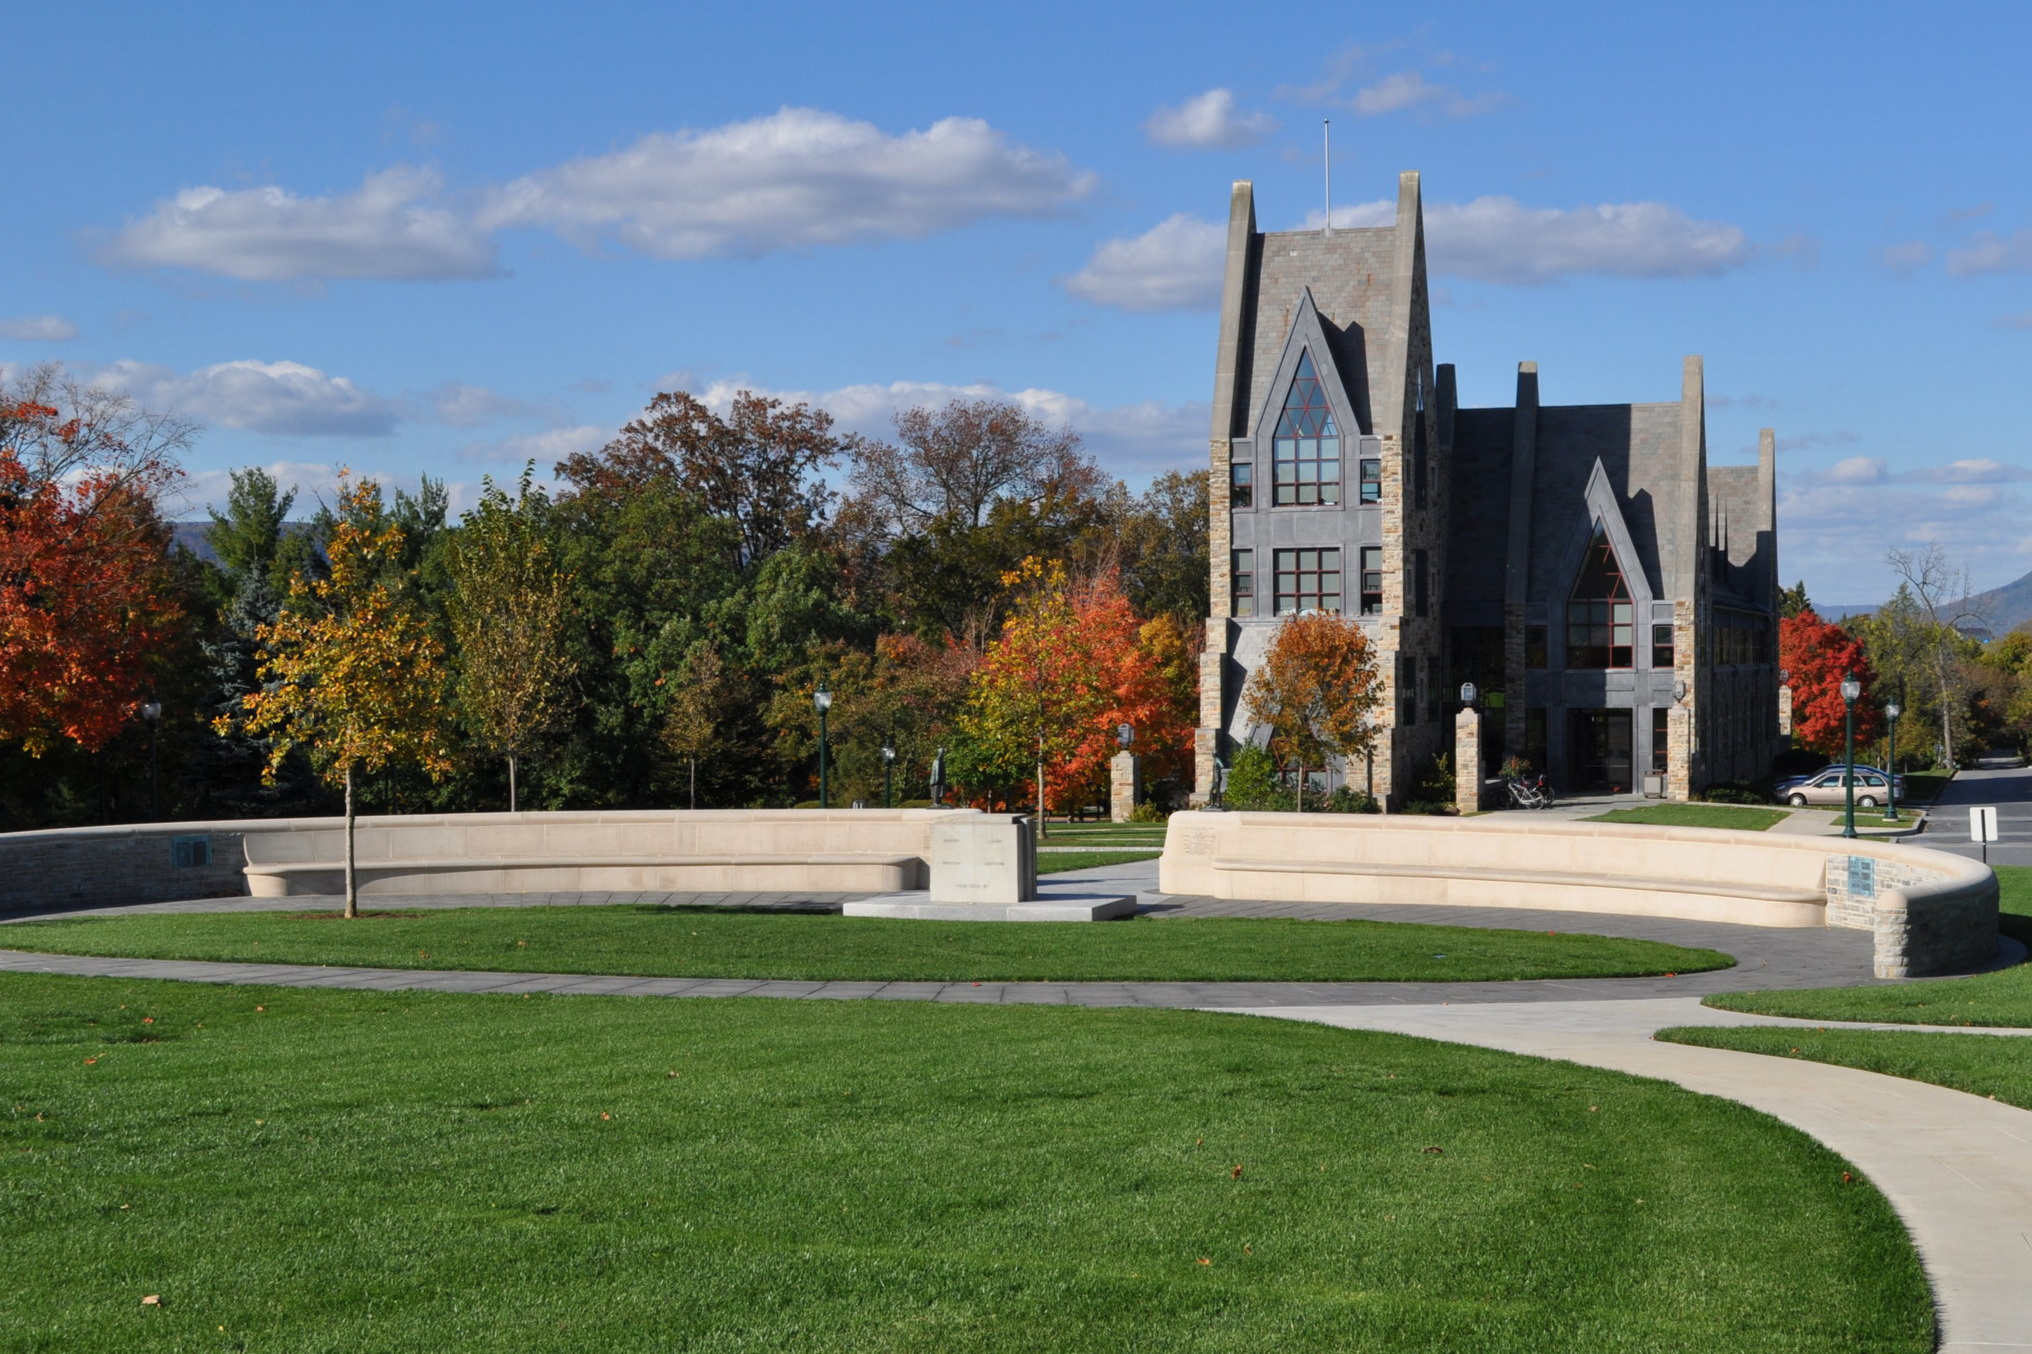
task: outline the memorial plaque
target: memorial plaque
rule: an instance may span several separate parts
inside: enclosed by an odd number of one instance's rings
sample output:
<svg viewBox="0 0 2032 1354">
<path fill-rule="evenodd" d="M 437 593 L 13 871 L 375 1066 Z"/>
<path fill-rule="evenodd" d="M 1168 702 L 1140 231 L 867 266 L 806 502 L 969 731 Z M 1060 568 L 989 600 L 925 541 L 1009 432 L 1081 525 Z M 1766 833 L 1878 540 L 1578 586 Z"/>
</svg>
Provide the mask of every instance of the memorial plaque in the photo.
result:
<svg viewBox="0 0 2032 1354">
<path fill-rule="evenodd" d="M 1875 860 L 1869 856 L 1847 856 L 1847 891 L 1852 898 L 1875 899 L 1876 893 Z"/>
</svg>

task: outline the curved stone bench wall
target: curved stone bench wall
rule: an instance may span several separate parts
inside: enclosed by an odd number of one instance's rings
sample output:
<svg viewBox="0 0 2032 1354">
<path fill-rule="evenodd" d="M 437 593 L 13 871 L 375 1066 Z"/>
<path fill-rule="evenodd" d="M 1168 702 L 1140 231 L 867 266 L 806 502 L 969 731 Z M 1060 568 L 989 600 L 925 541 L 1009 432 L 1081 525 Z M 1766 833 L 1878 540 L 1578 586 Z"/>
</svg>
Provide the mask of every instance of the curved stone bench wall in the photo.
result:
<svg viewBox="0 0 2032 1354">
<path fill-rule="evenodd" d="M 931 823 L 960 810 L 742 810 L 507 813 L 360 817 L 354 830 L 360 889 L 365 894 L 591 891 L 891 892 L 925 887 Z M 344 831 L 337 817 L 151 824 L 0 834 L 0 910 L 87 906 L 238 895 L 283 896 L 338 893 L 343 887 Z"/>
<path fill-rule="evenodd" d="M 1903 845 L 1722 830 L 1497 817 L 1458 818 L 1199 811 L 1172 816 L 1160 865 L 1160 886 L 1164 893 L 1271 900 L 1479 906 L 1652 915 L 1775 927 L 1846 926 L 1876 933 L 1876 972 L 1885 978 L 1971 970 L 1996 955 L 1997 883 L 1989 867 L 1956 856 Z"/>
</svg>

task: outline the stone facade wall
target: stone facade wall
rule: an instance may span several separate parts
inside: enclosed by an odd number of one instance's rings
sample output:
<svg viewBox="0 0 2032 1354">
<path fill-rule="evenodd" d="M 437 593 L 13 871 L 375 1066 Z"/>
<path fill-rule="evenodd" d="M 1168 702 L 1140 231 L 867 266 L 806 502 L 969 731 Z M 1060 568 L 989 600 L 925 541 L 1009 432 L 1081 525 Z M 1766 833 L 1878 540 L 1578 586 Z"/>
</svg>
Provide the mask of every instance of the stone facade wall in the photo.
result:
<svg viewBox="0 0 2032 1354">
<path fill-rule="evenodd" d="M 1830 854 L 1826 868 L 1827 924 L 1831 927 L 1872 931 L 1875 937 L 1874 969 L 1877 977 L 1896 978 L 1970 972 L 1988 963 L 1997 953 L 1998 892 L 1993 874 L 1973 883 L 1959 883 L 1943 873 L 1872 855 Z"/>
<path fill-rule="evenodd" d="M 0 836 L 0 910 L 11 911 L 246 895 L 244 833 L 259 826 L 242 822 L 199 822 L 14 833 Z M 174 863 L 174 838 L 199 836 L 209 840 L 209 864 L 178 868 Z"/>
</svg>

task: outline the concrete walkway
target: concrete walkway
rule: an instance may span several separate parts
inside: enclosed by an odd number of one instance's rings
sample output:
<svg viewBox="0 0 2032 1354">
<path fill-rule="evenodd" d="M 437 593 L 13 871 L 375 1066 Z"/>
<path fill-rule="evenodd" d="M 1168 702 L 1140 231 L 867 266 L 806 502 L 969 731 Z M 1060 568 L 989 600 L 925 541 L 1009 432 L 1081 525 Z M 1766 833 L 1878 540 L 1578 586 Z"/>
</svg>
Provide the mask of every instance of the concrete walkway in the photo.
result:
<svg viewBox="0 0 2032 1354">
<path fill-rule="evenodd" d="M 1803 1130 L 1856 1164 L 1893 1204 L 1912 1236 L 1933 1287 L 1944 1354 L 2032 1350 L 2032 1113 L 1958 1091 L 1831 1065 L 1652 1041 L 1652 1032 L 1668 1026 L 1770 1024 L 1834 1029 L 1824 1022 L 1780 1021 L 1703 1008 L 1692 997 L 1654 1000 L 1404 1007 L 1264 1007 L 1253 1014 L 1411 1035 L 1572 1062 L 1671 1081 L 1694 1091 L 1736 1100 Z M 2030 1030 L 1983 1032 L 2032 1036 Z"/>
</svg>

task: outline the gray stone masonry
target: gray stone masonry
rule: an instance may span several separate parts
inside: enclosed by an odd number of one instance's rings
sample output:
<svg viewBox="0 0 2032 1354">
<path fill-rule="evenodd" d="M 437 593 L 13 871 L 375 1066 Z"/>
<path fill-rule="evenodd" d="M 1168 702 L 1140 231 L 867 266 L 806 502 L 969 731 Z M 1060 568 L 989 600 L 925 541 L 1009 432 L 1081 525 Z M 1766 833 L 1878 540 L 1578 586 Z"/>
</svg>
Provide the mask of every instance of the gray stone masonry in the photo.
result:
<svg viewBox="0 0 2032 1354">
<path fill-rule="evenodd" d="M 1110 760 L 1110 821 L 1121 823 L 1130 821 L 1134 809 L 1143 801 L 1142 775 L 1140 758 L 1125 749 Z"/>
</svg>

